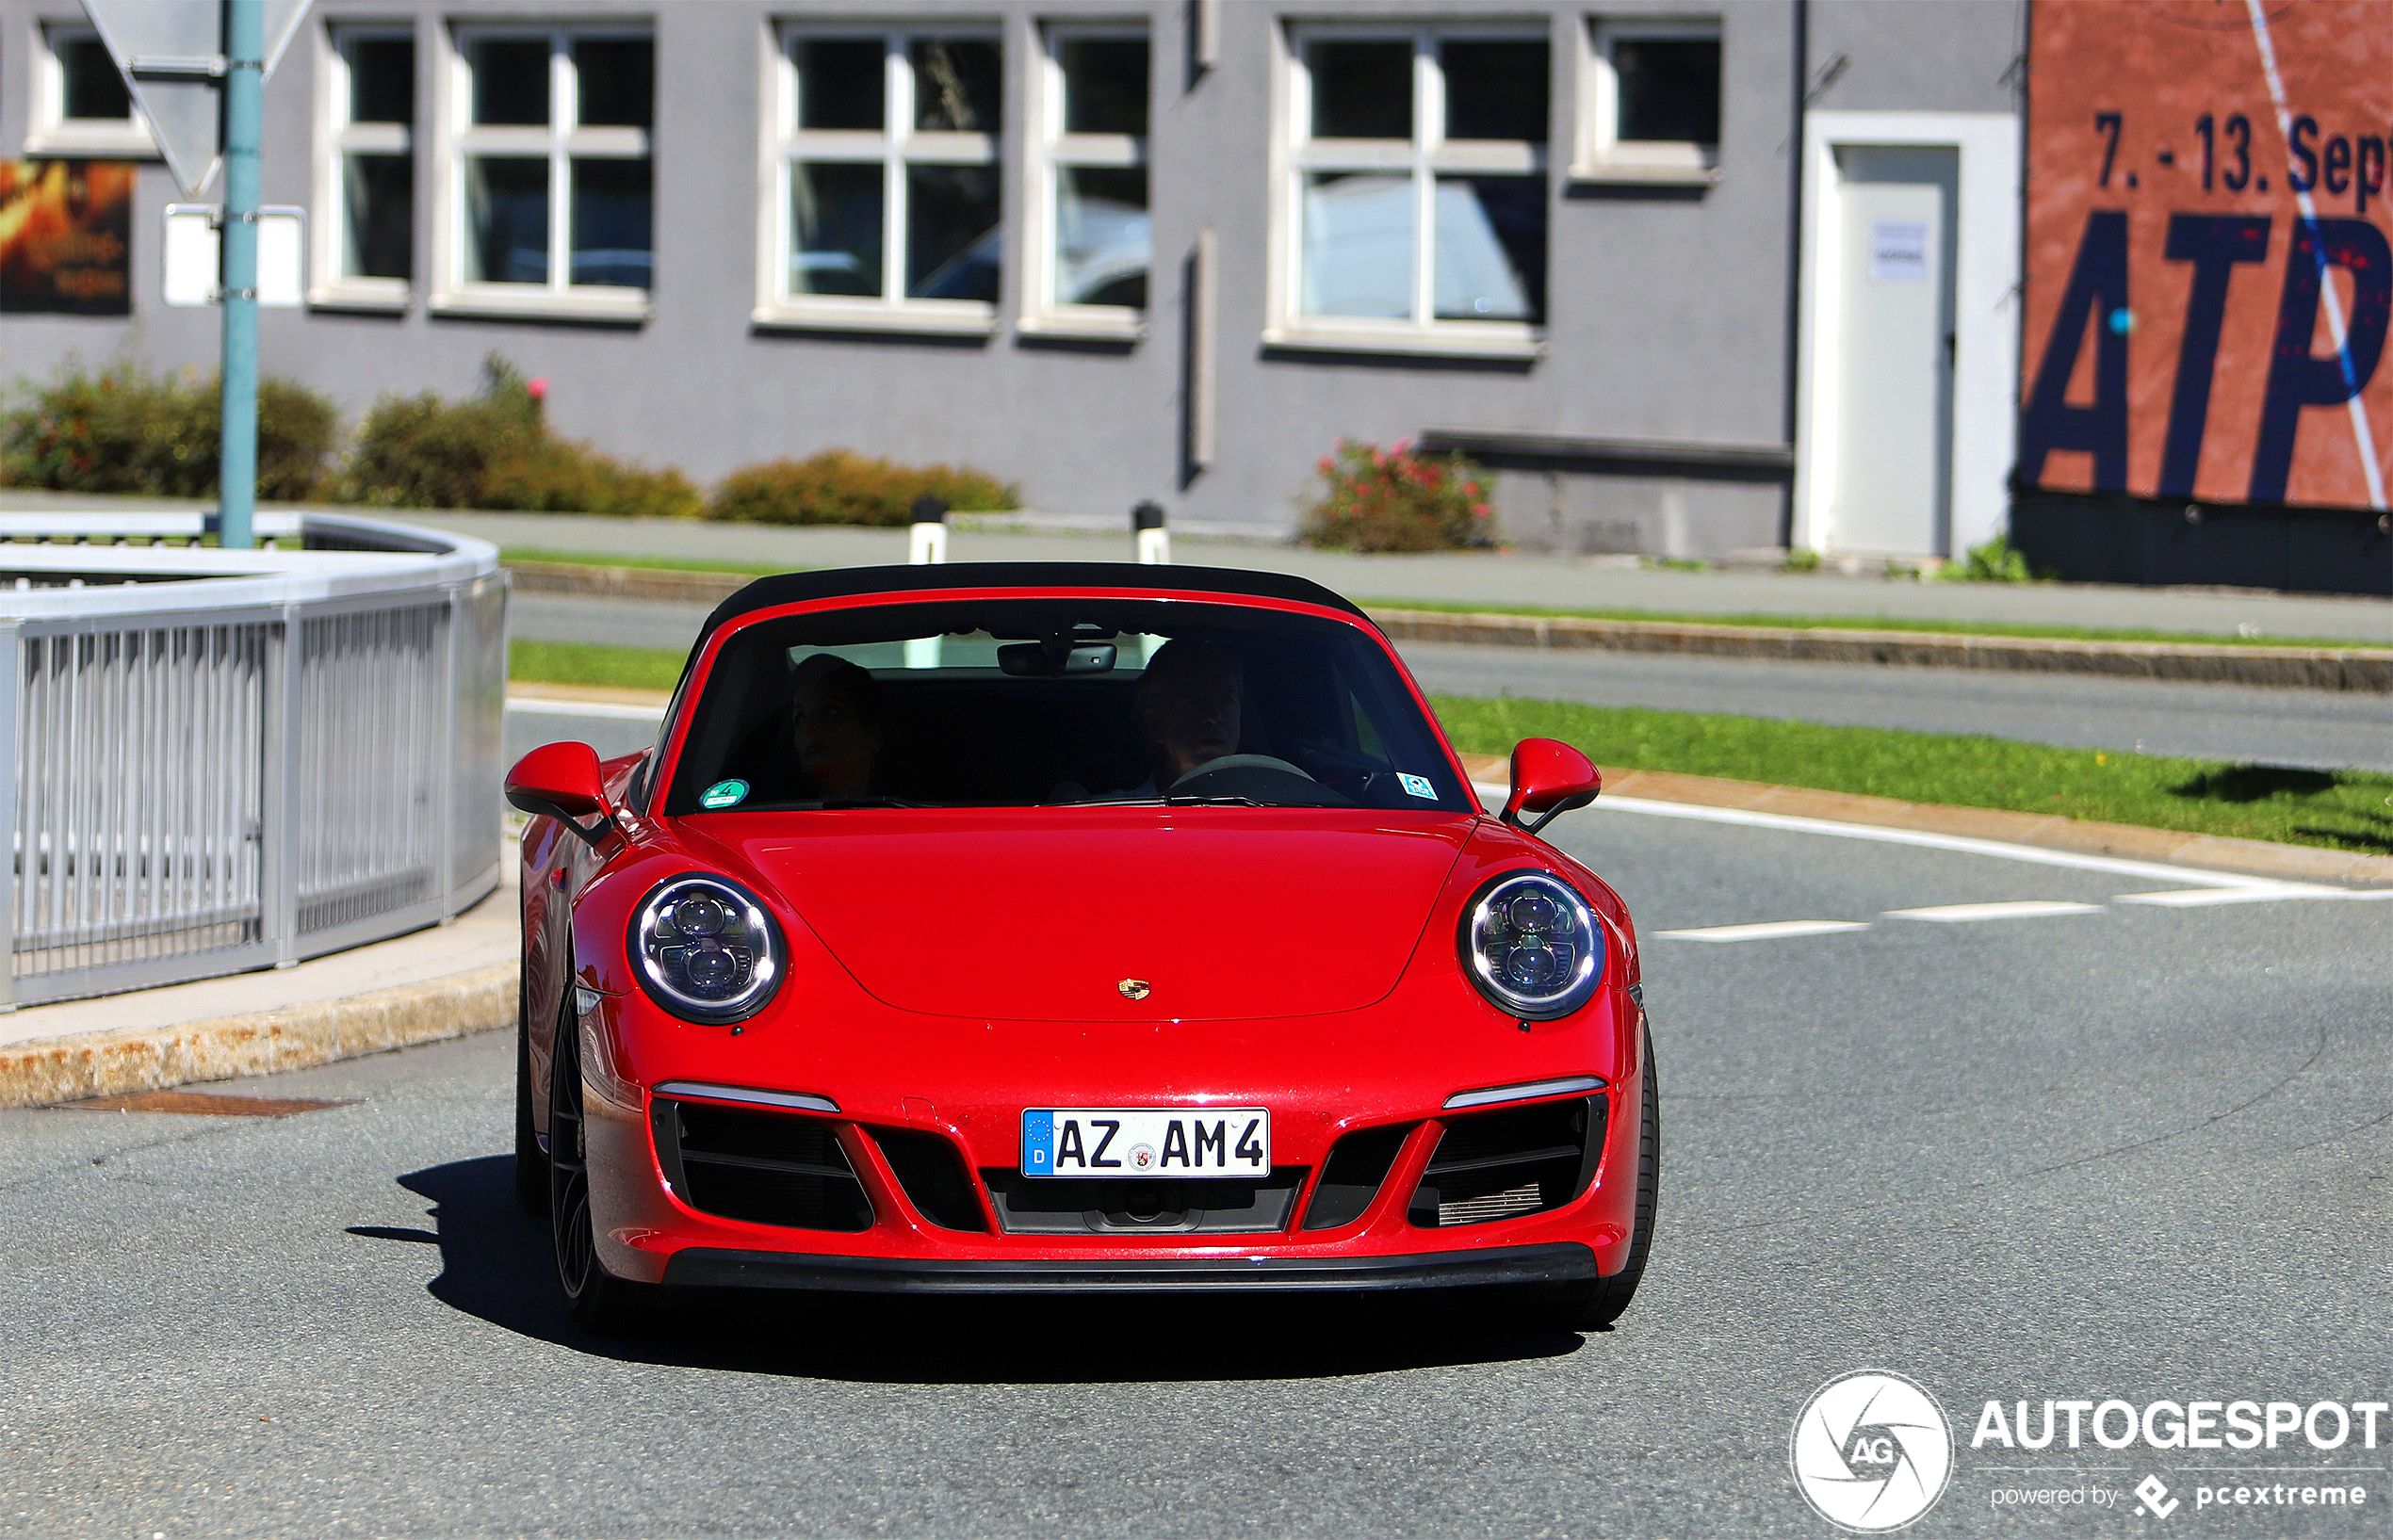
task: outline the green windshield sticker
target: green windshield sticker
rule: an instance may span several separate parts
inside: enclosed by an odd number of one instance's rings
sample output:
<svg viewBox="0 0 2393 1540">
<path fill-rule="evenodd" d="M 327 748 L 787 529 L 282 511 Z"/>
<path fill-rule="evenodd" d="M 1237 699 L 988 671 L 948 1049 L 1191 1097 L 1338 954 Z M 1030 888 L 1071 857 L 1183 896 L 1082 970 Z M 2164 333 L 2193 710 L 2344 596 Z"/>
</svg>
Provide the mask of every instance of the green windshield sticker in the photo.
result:
<svg viewBox="0 0 2393 1540">
<path fill-rule="evenodd" d="M 744 780 L 734 778 L 719 782 L 702 791 L 699 800 L 703 807 L 709 809 L 718 809 L 735 806 L 749 794 L 750 784 Z"/>
</svg>

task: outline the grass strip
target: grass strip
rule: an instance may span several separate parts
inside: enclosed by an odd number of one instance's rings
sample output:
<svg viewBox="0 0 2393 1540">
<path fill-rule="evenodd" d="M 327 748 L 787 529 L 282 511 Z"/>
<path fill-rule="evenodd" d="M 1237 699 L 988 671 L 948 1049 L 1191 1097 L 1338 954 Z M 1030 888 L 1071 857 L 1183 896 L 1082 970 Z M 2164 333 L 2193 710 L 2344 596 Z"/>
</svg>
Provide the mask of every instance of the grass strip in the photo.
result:
<svg viewBox="0 0 2393 1540">
<path fill-rule="evenodd" d="M 2393 646 L 2393 637 L 2373 642 L 2336 639 L 2256 636 L 2127 628 L 2098 628 L 2027 624 L 1878 616 L 1787 615 L 1754 613 L 1722 614 L 1624 608 L 1567 608 L 1506 604 L 1365 597 L 1354 601 L 1366 609 L 1406 609 L 1447 613 L 1478 613 L 1632 622 L 1815 630 L 1820 629 L 2082 640 L 2097 642 L 2147 642 L 2199 645 L 2343 649 Z"/>
<path fill-rule="evenodd" d="M 1608 769 L 1661 770 L 1962 806 L 1983 807 L 2370 853 L 2393 853 L 2393 775 L 2350 770 L 2327 771 L 2053 747 L 1996 738 L 1522 699 L 1441 696 L 1432 701 L 1451 738 L 1463 753 L 1506 754 L 1521 738 L 1548 737 L 1573 743 Z M 525 682 L 670 690 L 678 680 L 685 655 L 673 651 L 518 640 L 511 642 L 511 678 Z"/>
<path fill-rule="evenodd" d="M 693 573 L 730 577 L 763 576 L 814 569 L 782 563 L 735 562 L 718 559 L 692 559 L 553 550 L 534 547 L 505 547 L 499 552 L 501 563 L 534 562 L 596 567 L 629 568 Z"/>
<path fill-rule="evenodd" d="M 682 652 L 591 643 L 561 642 L 518 639 L 510 641 L 510 677 L 513 681 L 577 686 L 670 691 L 677 683 L 686 657 Z"/>
<path fill-rule="evenodd" d="M 1991 808 L 2369 853 L 2393 853 L 2393 775 L 2350 770 L 2328 771 L 2052 747 L 1996 738 L 1508 698 L 1437 696 L 1434 705 L 1456 745 L 1465 753 L 1506 754 L 1521 738 L 1548 737 L 1573 743 L 1606 768 L 1652 770 L 1954 805 Z"/>
</svg>

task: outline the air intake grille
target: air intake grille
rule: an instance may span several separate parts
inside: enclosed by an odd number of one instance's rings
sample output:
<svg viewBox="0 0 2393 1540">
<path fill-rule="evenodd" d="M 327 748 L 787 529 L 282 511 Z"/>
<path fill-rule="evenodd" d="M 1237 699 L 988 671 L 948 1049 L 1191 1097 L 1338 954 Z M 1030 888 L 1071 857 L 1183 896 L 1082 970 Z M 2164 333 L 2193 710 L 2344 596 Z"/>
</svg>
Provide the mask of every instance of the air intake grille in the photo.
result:
<svg viewBox="0 0 2393 1540">
<path fill-rule="evenodd" d="M 1025 1177 L 1017 1171 L 984 1168 L 982 1174 L 1003 1231 L 1010 1234 L 1254 1233 L 1285 1230 L 1308 1168 L 1277 1167 L 1260 1179 L 1066 1179 Z"/>
<path fill-rule="evenodd" d="M 1356 1221 L 1368 1209 L 1416 1123 L 1365 1129 L 1344 1135 L 1333 1147 L 1304 1219 L 1303 1228 L 1310 1231 L 1335 1228 Z"/>
<path fill-rule="evenodd" d="M 1407 1211 L 1411 1224 L 1424 1227 L 1445 1227 L 1503 1220 L 1558 1207 L 1582 1193 L 1593 1177 L 1602 1148 L 1607 1103 L 1601 1095 L 1451 1118 Z"/>
<path fill-rule="evenodd" d="M 875 1127 L 870 1130 L 913 1208 L 933 1224 L 951 1230 L 985 1233 L 988 1229 L 964 1161 L 949 1140 L 935 1133 Z"/>
<path fill-rule="evenodd" d="M 871 1226 L 871 1205 L 838 1141 L 833 1124 L 821 1119 L 659 1098 L 653 1104 L 652 1120 L 659 1163 L 676 1192 L 695 1210 L 727 1218 L 796 1228 L 856 1232 Z"/>
</svg>

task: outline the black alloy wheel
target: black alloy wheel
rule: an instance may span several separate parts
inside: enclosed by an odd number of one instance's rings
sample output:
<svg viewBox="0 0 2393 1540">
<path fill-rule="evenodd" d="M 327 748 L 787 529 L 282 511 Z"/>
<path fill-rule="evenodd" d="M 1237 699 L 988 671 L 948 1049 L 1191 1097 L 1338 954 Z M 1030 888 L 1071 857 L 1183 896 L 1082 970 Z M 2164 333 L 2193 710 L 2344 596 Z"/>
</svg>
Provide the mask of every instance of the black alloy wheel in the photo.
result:
<svg viewBox="0 0 2393 1540">
<path fill-rule="evenodd" d="M 518 1039 L 516 1059 L 515 1137 L 512 1190 L 515 1202 L 527 1214 L 537 1217 L 548 1212 L 550 1175 L 546 1154 L 540 1146 L 532 1114 L 533 1099 L 529 1027 L 529 1009 L 526 986 L 519 976 Z"/>
<path fill-rule="evenodd" d="M 548 1208 L 561 1285 L 575 1321 L 594 1335 L 614 1335 L 636 1325 L 647 1313 L 652 1289 L 609 1274 L 597 1255 L 590 1201 L 578 1025 L 569 986 L 561 1008 L 552 1055 L 548 1157 Z"/>
<path fill-rule="evenodd" d="M 1658 1078 L 1649 1029 L 1642 1029 L 1643 1076 L 1637 1179 L 1633 1237 L 1627 1262 L 1619 1273 L 1590 1284 L 1569 1286 L 1551 1292 L 1532 1313 L 1540 1325 L 1580 1333 L 1605 1330 L 1629 1307 L 1648 1261 L 1658 1196 L 1659 1137 Z"/>
</svg>

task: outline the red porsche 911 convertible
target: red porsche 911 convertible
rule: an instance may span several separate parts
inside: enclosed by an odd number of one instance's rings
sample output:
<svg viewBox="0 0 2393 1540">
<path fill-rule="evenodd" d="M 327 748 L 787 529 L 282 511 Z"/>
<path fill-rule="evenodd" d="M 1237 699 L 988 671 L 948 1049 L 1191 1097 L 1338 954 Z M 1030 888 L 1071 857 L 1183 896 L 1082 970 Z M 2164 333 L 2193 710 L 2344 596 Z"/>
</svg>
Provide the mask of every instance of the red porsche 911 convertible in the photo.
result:
<svg viewBox="0 0 2393 1540">
<path fill-rule="evenodd" d="M 682 1288 L 952 1293 L 1497 1290 L 1521 1319 L 1577 1330 L 1603 1325 L 1627 1306 L 1647 1260 L 1658 1177 L 1657 1095 L 1631 919 L 1613 890 L 1535 832 L 1599 789 L 1594 766 L 1558 741 L 1521 743 L 1502 817 L 1488 817 L 1408 673 L 1360 610 L 1304 579 L 1219 569 L 1069 563 L 857 568 L 759 579 L 708 617 L 651 752 L 604 763 L 581 743 L 538 748 L 510 772 L 507 795 L 525 813 L 516 1195 L 550 1217 L 564 1295 L 584 1326 L 610 1330 Z"/>
</svg>

